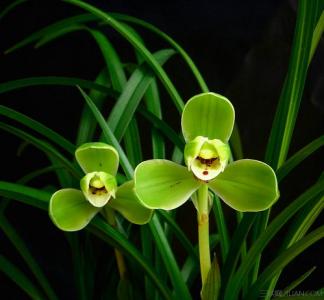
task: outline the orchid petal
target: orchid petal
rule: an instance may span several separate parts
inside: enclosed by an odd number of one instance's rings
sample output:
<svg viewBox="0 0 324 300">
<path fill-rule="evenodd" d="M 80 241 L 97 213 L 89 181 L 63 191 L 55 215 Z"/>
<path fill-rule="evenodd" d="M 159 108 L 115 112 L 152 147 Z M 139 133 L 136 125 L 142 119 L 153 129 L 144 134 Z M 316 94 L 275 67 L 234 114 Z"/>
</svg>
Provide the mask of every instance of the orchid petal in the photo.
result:
<svg viewBox="0 0 324 300">
<path fill-rule="evenodd" d="M 84 144 L 76 149 L 75 154 L 76 159 L 82 169 L 85 173 L 89 173 L 97 171 L 100 171 L 108 173 L 114 176 L 116 175 L 118 168 L 119 161 L 119 157 L 118 153 L 115 148 L 107 144 L 99 142 L 95 142 L 93 143 L 88 143 Z"/>
<path fill-rule="evenodd" d="M 218 94 L 209 92 L 200 94 L 193 97 L 186 103 L 182 115 L 182 131 L 186 142 L 193 140 L 195 137 L 200 136 L 206 137 L 211 140 L 214 139 L 220 139 L 222 142 L 227 143 L 231 135 L 233 129 L 235 116 L 234 108 L 228 99 Z"/>
<path fill-rule="evenodd" d="M 177 208 L 189 199 L 192 194 L 198 189 L 201 183 L 195 176 L 184 167 L 170 161 L 156 159 L 154 160 L 145 161 L 139 164 L 135 170 L 135 192 L 140 200 L 146 207 L 154 209 L 158 208 L 167 210 Z"/>
<path fill-rule="evenodd" d="M 99 209 L 90 204 L 85 198 L 81 191 L 74 189 L 61 189 L 53 194 L 50 200 L 49 211 L 50 216 L 55 225 L 62 230 L 67 231 L 75 231 L 83 229 L 91 220 L 95 216 Z"/>
<path fill-rule="evenodd" d="M 276 176 L 272 168 L 268 165 L 260 161 L 247 159 L 243 159 L 235 162 L 227 166 L 223 173 L 219 174 L 213 181 L 209 182 L 209 187 L 227 204 L 236 210 L 244 212 L 246 211 L 255 212 L 265 210 L 274 204 L 279 197 L 278 186 Z"/>
<path fill-rule="evenodd" d="M 109 201 L 109 206 L 117 211 L 122 215 L 129 221 L 132 223 L 140 225 L 147 223 L 152 218 L 153 210 L 144 207 L 137 197 L 134 191 L 134 181 L 130 181 L 121 185 L 118 189 L 116 194 L 116 198 Z"/>
</svg>

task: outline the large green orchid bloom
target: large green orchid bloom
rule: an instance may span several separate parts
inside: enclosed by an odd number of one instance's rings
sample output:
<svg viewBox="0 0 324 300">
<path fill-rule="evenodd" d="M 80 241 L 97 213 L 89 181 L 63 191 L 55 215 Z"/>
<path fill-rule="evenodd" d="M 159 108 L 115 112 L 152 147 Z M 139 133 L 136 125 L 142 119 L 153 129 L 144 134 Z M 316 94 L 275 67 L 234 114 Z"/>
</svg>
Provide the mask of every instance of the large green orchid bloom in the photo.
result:
<svg viewBox="0 0 324 300">
<path fill-rule="evenodd" d="M 56 226 L 65 231 L 76 231 L 84 228 L 99 211 L 105 212 L 106 210 L 113 209 L 119 212 L 124 217 L 131 222 L 137 224 L 146 224 L 150 219 L 152 214 L 152 210 L 145 207 L 139 201 L 134 192 L 134 181 L 127 182 L 118 187 L 115 177 L 119 163 L 119 157 L 117 151 L 111 146 L 104 143 L 86 143 L 79 147 L 75 152 L 75 158 L 86 175 L 81 179 L 80 184 L 81 190 L 67 188 L 59 190 L 53 194 L 50 200 L 49 211 L 50 216 Z"/>
<path fill-rule="evenodd" d="M 213 93 L 204 93 L 195 96 L 186 103 L 182 116 L 182 130 L 186 143 L 184 154 L 185 162 L 188 168 L 167 160 L 151 160 L 145 161 L 138 165 L 135 171 L 135 191 L 140 200 L 146 207 L 154 209 L 173 209 L 178 207 L 190 198 L 202 185 L 206 185 L 226 203 L 237 211 L 261 211 L 270 207 L 278 198 L 279 194 L 276 176 L 272 168 L 268 165 L 257 160 L 245 159 L 229 163 L 230 153 L 228 142 L 233 129 L 235 116 L 234 109 L 230 101 L 223 96 Z"/>
</svg>

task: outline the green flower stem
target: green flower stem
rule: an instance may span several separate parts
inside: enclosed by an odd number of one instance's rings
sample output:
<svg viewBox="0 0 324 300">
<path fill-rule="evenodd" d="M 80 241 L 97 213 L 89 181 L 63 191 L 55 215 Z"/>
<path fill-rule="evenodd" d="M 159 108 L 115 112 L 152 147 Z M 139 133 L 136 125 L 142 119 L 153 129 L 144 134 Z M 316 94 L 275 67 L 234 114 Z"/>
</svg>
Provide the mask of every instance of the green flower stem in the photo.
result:
<svg viewBox="0 0 324 300">
<path fill-rule="evenodd" d="M 125 262 L 123 255 L 119 250 L 115 248 L 114 250 L 117 266 L 119 272 L 120 278 L 121 279 L 123 280 L 127 279 L 127 270 Z M 107 206 L 104 210 L 104 215 L 107 221 L 112 227 L 116 228 L 117 226 L 116 220 L 114 212 L 111 208 L 107 208 Z"/>
<path fill-rule="evenodd" d="M 197 217 L 198 225 L 198 233 L 199 247 L 200 269 L 201 271 L 202 287 L 206 281 L 209 271 L 211 267 L 210 248 L 209 241 L 209 219 L 208 196 L 208 184 L 202 184 L 198 191 L 198 213 Z"/>
</svg>

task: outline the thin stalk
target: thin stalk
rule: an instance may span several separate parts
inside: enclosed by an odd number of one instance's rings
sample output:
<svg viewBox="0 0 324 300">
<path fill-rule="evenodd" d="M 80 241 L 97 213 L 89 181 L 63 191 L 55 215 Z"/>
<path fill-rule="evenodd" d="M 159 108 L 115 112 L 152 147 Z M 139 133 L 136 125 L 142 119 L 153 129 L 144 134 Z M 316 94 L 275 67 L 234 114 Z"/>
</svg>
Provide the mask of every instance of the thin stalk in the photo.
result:
<svg viewBox="0 0 324 300">
<path fill-rule="evenodd" d="M 209 240 L 209 219 L 208 196 L 208 184 L 203 184 L 198 191 L 198 212 L 197 216 L 198 226 L 198 234 L 199 252 L 200 264 L 202 287 L 206 281 L 211 265 L 210 249 Z"/>
<path fill-rule="evenodd" d="M 114 248 L 114 250 L 117 266 L 121 281 L 122 280 L 126 280 L 127 278 L 127 270 L 124 258 L 121 252 L 116 248 Z M 107 221 L 112 227 L 117 228 L 117 224 L 115 215 L 113 210 L 109 208 L 105 208 L 104 211 L 104 215 Z"/>
</svg>

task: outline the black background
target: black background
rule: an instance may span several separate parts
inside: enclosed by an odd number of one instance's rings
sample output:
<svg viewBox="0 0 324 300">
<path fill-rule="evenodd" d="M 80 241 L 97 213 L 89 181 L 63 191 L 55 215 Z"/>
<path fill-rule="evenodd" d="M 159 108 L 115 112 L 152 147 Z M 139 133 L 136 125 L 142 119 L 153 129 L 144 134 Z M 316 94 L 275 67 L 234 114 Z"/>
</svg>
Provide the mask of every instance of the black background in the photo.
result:
<svg viewBox="0 0 324 300">
<path fill-rule="evenodd" d="M 231 100 L 236 110 L 236 120 L 240 129 L 245 157 L 262 160 L 280 92 L 286 74 L 296 15 L 296 1 L 174 1 L 88 1 L 105 10 L 133 15 L 153 24 L 173 37 L 188 53 L 197 65 L 211 90 L 225 95 Z M 7 55 L 2 54 L 6 49 L 35 31 L 62 18 L 78 14 L 82 11 L 71 5 L 56 1 L 29 1 L 17 8 L 0 21 L 0 82 L 33 76 L 52 75 L 78 77 L 93 80 L 102 67 L 104 62 L 94 40 L 85 32 L 72 33 L 39 49 L 29 46 Z M 0 95 L 0 103 L 31 116 L 74 142 L 83 101 L 76 89 L 71 87 L 42 86 L 28 88 Z M 67 259 L 62 258 L 67 250 L 61 235 L 50 222 L 47 215 L 25 205 L 15 203 L 10 206 L 7 213 L 10 220 L 17 228 L 48 273 L 56 279 L 63 278 L 57 286 L 62 294 L 62 299 L 69 299 L 74 292 L 68 277 L 70 266 Z M 323 107 L 323 41 L 321 41 L 309 70 L 302 103 L 290 149 L 289 156 L 322 133 Z M 0 180 L 15 181 L 28 172 L 47 165 L 46 157 L 32 146 L 22 147 L 21 140 L 0 131 L 1 154 L 0 162 L 1 166 Z M 320 174 L 323 164 L 321 154 L 317 152 L 294 171 L 280 186 L 282 196 L 273 209 L 274 215 L 314 182 Z M 324 269 L 322 255 L 323 243 L 317 243 L 289 266 L 282 276 L 281 288 L 315 265 L 319 266 L 314 274 L 301 286 L 299 290 L 313 290 L 323 287 Z M 166 70 L 185 100 L 200 92 L 190 72 L 179 57 L 174 57 L 166 65 Z M 135 60 L 129 45 L 111 29 L 106 31 L 125 63 Z M 188 204 L 179 210 L 179 221 L 194 241 L 195 229 L 192 224 L 195 219 L 193 208 Z M 161 88 L 165 117 L 175 129 L 180 130 L 180 122 L 168 96 Z M 142 29 L 138 28 L 150 50 L 155 51 L 168 46 L 153 35 Z M 8 299 L 25 299 L 8 279 L 1 274 L 0 290 L 12 293 Z M 5 237 L 0 235 L 3 246 L 0 251 L 16 261 L 21 261 L 15 255 Z M 38 188 L 54 180 L 48 176 L 31 183 Z M 272 260 L 276 248 L 276 240 L 270 247 L 265 260 Z M 226 214 L 234 221 L 233 212 L 226 208 Z M 4 7 L 11 1 L 0 1 L 0 9 Z M 318 220 L 317 225 L 324 223 L 322 215 Z M 149 151 L 146 158 L 150 158 Z"/>
</svg>

